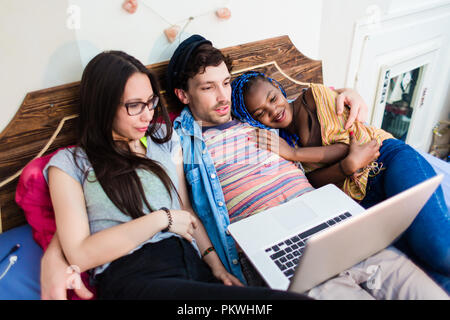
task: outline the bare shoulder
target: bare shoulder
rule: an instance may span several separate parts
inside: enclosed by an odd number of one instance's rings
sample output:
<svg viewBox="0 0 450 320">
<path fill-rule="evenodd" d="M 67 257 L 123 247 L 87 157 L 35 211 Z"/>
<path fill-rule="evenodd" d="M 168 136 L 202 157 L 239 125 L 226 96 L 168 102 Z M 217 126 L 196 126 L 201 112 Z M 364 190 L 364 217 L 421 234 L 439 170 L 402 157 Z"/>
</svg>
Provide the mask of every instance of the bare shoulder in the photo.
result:
<svg viewBox="0 0 450 320">
<path fill-rule="evenodd" d="M 311 87 L 306 90 L 305 90 L 300 98 L 302 98 L 302 102 L 304 103 L 306 108 L 311 112 L 315 113 L 316 111 L 316 104 L 312 90 L 312 88 Z"/>
</svg>

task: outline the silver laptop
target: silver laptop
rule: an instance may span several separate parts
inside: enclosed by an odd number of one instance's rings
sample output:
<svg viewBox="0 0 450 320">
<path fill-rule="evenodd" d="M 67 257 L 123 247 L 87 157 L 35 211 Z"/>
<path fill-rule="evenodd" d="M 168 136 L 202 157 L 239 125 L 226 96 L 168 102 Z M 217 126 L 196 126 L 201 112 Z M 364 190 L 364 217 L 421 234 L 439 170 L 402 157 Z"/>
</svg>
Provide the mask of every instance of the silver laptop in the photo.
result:
<svg viewBox="0 0 450 320">
<path fill-rule="evenodd" d="M 334 185 L 327 185 L 283 204 L 234 223 L 228 227 L 229 232 L 270 287 L 276 289 L 287 290 L 302 293 L 347 269 L 387 247 L 406 230 L 440 183 L 444 176 L 438 175 L 366 210 Z"/>
</svg>

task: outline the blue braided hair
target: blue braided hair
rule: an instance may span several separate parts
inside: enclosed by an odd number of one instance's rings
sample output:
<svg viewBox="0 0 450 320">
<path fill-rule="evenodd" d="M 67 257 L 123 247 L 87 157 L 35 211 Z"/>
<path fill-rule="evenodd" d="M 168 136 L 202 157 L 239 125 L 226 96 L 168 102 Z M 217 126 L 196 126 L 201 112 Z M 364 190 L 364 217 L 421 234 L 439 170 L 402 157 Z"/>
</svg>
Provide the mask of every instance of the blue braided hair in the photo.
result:
<svg viewBox="0 0 450 320">
<path fill-rule="evenodd" d="M 232 113 L 234 117 L 243 122 L 245 122 L 255 127 L 270 130 L 271 128 L 254 119 L 249 113 L 244 101 L 244 97 L 250 88 L 255 84 L 257 79 L 269 82 L 276 87 L 280 89 L 284 97 L 287 98 L 287 95 L 282 86 L 279 82 L 267 76 L 263 73 L 252 71 L 248 71 L 233 80 L 231 85 L 232 87 Z M 299 144 L 299 137 L 295 134 L 293 134 L 284 129 L 279 129 L 279 134 L 292 148 Z"/>
</svg>

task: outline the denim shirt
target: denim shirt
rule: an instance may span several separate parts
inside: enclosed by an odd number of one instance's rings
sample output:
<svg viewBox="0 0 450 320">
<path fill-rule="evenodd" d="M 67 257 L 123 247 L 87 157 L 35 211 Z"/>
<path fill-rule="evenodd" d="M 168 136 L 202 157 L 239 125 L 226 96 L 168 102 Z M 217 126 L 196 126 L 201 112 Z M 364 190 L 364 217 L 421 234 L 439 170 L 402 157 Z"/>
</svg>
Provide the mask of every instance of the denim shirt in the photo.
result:
<svg viewBox="0 0 450 320">
<path fill-rule="evenodd" d="M 201 128 L 194 119 L 192 114 L 186 106 L 174 122 L 174 128 L 179 136 L 183 152 L 184 169 L 189 190 L 189 196 L 193 208 L 198 215 L 207 231 L 211 241 L 219 257 L 227 270 L 239 279 L 242 283 L 246 283 L 240 266 L 238 254 L 234 240 L 227 230 L 228 225 L 230 224 L 229 217 L 223 192 L 221 186 L 213 161 L 204 141 Z"/>
</svg>

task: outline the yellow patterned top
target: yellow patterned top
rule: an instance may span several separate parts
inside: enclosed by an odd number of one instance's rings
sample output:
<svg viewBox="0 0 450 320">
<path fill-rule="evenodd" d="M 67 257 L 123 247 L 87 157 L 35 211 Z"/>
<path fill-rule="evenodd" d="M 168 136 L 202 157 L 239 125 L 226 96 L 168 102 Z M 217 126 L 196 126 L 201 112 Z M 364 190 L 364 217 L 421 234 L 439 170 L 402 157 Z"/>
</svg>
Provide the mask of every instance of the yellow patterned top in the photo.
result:
<svg viewBox="0 0 450 320">
<path fill-rule="evenodd" d="M 391 134 L 381 129 L 358 122 L 354 122 L 348 130 L 343 129 L 349 115 L 349 111 L 346 107 L 341 117 L 336 114 L 336 99 L 337 93 L 325 86 L 320 84 L 311 84 L 312 91 L 316 106 L 318 120 L 320 124 L 322 141 L 322 145 L 326 146 L 336 143 L 350 143 L 350 131 L 354 132 L 356 140 L 361 144 L 366 143 L 375 138 L 379 144 L 386 139 L 394 138 Z M 343 191 L 356 200 L 362 200 L 366 194 L 366 189 L 369 173 L 373 168 L 379 166 L 375 161 L 360 172 L 346 179 L 342 187 Z M 310 171 L 317 169 L 317 165 L 313 167 L 306 165 L 305 170 Z"/>
</svg>

